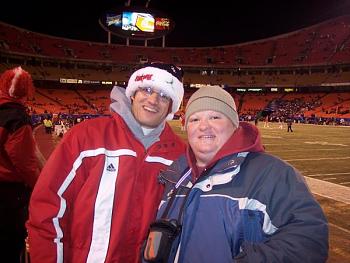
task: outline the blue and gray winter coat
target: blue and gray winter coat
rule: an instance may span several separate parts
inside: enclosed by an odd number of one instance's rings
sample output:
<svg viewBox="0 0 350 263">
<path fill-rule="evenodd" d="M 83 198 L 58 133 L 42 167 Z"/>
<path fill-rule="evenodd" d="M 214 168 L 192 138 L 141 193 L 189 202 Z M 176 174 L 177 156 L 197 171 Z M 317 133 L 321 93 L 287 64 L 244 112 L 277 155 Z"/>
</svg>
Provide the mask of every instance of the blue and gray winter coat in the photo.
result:
<svg viewBox="0 0 350 263">
<path fill-rule="evenodd" d="M 168 262 L 191 263 L 225 263 L 240 262 L 292 263 L 325 262 L 328 255 L 328 228 L 327 221 L 321 208 L 309 190 L 302 176 L 291 166 L 285 162 L 263 151 L 258 130 L 253 126 L 242 122 L 240 127 L 223 147 L 212 162 L 193 185 L 196 170 L 193 159 L 193 154 L 190 150 L 178 160 L 165 172 L 161 174 L 160 179 L 165 185 L 165 193 L 158 212 L 158 218 L 162 215 L 172 195 L 175 195 L 166 217 L 170 219 L 179 219 L 183 229 L 173 244 L 171 254 Z"/>
</svg>

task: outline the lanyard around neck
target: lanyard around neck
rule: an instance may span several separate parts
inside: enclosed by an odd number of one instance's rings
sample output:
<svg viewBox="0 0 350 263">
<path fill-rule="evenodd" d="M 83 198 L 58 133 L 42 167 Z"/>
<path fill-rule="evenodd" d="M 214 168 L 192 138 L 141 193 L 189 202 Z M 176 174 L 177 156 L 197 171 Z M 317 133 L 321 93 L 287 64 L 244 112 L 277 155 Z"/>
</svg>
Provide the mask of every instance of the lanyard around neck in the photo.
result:
<svg viewBox="0 0 350 263">
<path fill-rule="evenodd" d="M 192 170 L 190 167 L 184 174 L 177 182 L 173 188 L 172 191 L 170 199 L 161 217 L 163 219 L 167 219 L 168 214 L 171 207 L 175 199 L 177 193 L 180 186 L 187 177 L 191 175 Z M 183 202 L 180 209 L 178 217 L 178 221 L 181 219 L 183 212 L 184 207 L 188 197 L 193 187 L 198 181 L 201 178 L 209 174 L 211 170 L 215 167 L 215 164 L 208 169 L 203 172 L 196 180 L 192 185 L 186 194 Z"/>
<path fill-rule="evenodd" d="M 192 169 L 190 167 L 181 178 L 180 178 L 172 189 L 172 191 L 170 199 L 161 217 L 162 219 L 166 219 L 167 216 L 170 209 L 172 205 L 179 188 L 182 183 L 191 173 Z M 187 198 L 187 196 L 190 191 L 192 189 L 193 185 L 192 186 L 190 190 L 189 190 L 185 197 L 185 201 Z M 179 216 L 180 218 L 180 215 Z"/>
</svg>

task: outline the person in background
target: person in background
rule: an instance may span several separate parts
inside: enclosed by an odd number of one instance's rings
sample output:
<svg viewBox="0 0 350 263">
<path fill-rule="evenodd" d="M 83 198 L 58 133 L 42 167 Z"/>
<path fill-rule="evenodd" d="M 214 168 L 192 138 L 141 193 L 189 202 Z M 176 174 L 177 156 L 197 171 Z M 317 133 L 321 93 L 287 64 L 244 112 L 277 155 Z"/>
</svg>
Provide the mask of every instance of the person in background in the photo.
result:
<svg viewBox="0 0 350 263">
<path fill-rule="evenodd" d="M 185 113 L 182 111 L 181 111 L 179 119 L 180 119 L 181 131 L 185 131 Z"/>
<path fill-rule="evenodd" d="M 278 126 L 278 128 L 282 130 L 283 128 L 283 118 L 282 117 L 278 117 L 279 128 Z"/>
<path fill-rule="evenodd" d="M 189 145 L 186 153 L 173 163 L 168 170 L 162 173 L 159 179 L 166 187 L 156 221 L 151 224 L 143 255 L 145 262 L 211 263 L 216 262 L 225 263 L 234 262 L 267 263 L 274 262 L 293 263 L 297 262 L 314 263 L 326 262 L 328 254 L 328 223 L 320 206 L 313 196 L 299 172 L 289 164 L 264 151 L 259 132 L 255 126 L 245 122 L 240 122 L 232 96 L 222 88 L 204 87 L 195 92 L 190 98 L 186 108 L 186 127 Z"/>
<path fill-rule="evenodd" d="M 264 123 L 264 128 L 269 128 L 270 127 L 269 124 L 269 118 L 268 114 L 265 118 Z"/>
<path fill-rule="evenodd" d="M 183 74 L 182 70 L 174 65 L 161 63 L 151 63 L 137 70 L 131 75 L 126 89 L 114 87 L 111 93 L 111 116 L 101 117 L 84 121 L 71 128 L 65 135 L 50 157 L 41 174 L 32 195 L 30 206 L 30 216 L 27 224 L 29 235 L 30 255 L 31 263 L 93 262 L 138 263 L 141 259 L 141 246 L 147 234 L 149 224 L 155 217 L 164 187 L 156 180 L 160 171 L 165 169 L 185 151 L 185 144 L 172 130 L 166 120 L 171 120 L 180 106 L 184 92 L 182 80 Z"/>
<path fill-rule="evenodd" d="M 259 118 L 257 114 L 254 119 L 254 122 L 255 126 L 259 126 L 258 125 Z"/>
<path fill-rule="evenodd" d="M 43 123 L 45 130 L 46 134 L 52 134 L 53 124 L 50 118 L 49 117 L 45 117 L 43 121 Z"/>
<path fill-rule="evenodd" d="M 0 144 L 1 146 L 0 155 L 0 244 L 1 258 L 10 263 L 15 263 L 20 261 L 23 256 L 26 234 L 25 224 L 28 214 L 28 206 L 30 194 L 35 184 L 40 172 L 41 165 L 38 159 L 37 148 L 33 135 L 31 120 L 27 113 L 25 104 L 28 96 L 33 95 L 34 88 L 31 75 L 20 67 L 16 67 L 5 71 L 0 77 Z"/>
<path fill-rule="evenodd" d="M 286 120 L 287 124 L 287 132 L 293 132 L 292 126 L 293 122 L 293 118 L 292 117 L 288 117 Z"/>
</svg>

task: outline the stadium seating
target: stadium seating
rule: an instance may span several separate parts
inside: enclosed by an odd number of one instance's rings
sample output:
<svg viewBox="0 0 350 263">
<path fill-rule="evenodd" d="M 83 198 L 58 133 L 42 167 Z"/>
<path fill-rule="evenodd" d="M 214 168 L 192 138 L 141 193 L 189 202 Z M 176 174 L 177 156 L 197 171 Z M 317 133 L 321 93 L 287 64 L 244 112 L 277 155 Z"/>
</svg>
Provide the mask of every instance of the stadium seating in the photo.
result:
<svg viewBox="0 0 350 263">
<path fill-rule="evenodd" d="M 31 73 L 39 90 L 30 104 L 34 112 L 64 112 L 77 114 L 96 113 L 104 114 L 108 112 L 110 86 L 116 84 L 124 86 L 132 71 L 145 61 L 161 61 L 178 64 L 185 70 L 184 82 L 186 87 L 184 106 L 193 90 L 187 87 L 203 84 L 222 85 L 231 91 L 242 114 L 255 114 L 276 101 L 284 105 L 296 105 L 298 113 L 307 116 L 343 117 L 349 115 L 350 61 L 350 15 L 346 15 L 306 28 L 275 37 L 240 44 L 215 47 L 194 48 L 129 46 L 113 44 L 89 42 L 55 37 L 30 31 L 0 22 L 0 71 L 20 65 Z M 290 88 L 294 93 L 286 93 Z M 239 90 L 247 90 L 241 94 Z M 275 93 L 269 93 L 274 89 Z"/>
</svg>

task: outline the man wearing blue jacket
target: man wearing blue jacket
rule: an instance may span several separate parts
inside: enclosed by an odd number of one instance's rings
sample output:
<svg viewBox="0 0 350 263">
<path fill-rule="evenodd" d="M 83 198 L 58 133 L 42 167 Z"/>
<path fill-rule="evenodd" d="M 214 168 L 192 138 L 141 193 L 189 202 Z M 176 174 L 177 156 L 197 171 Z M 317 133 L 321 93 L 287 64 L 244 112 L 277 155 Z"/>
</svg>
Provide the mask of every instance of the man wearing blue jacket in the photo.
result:
<svg viewBox="0 0 350 263">
<path fill-rule="evenodd" d="M 328 224 L 322 209 L 313 196 L 299 172 L 289 164 L 265 152 L 261 142 L 259 131 L 255 126 L 239 121 L 234 100 L 230 94 L 218 87 L 206 87 L 200 89 L 193 94 L 187 104 L 185 126 L 187 130 L 189 145 L 186 153 L 170 166 L 158 179 L 165 184 L 165 193 L 158 212 L 157 220 L 151 224 L 149 235 L 143 253 L 145 262 L 212 263 L 246 262 L 255 263 L 263 262 L 294 263 L 326 262 L 328 255 Z"/>
</svg>

